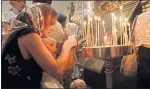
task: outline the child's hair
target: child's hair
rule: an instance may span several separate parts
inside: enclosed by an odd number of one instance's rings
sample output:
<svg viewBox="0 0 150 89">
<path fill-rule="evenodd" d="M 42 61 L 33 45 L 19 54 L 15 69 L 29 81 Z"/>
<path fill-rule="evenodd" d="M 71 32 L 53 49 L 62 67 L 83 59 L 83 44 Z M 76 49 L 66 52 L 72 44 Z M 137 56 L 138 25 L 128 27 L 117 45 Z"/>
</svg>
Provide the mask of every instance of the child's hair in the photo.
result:
<svg viewBox="0 0 150 89">
<path fill-rule="evenodd" d="M 34 4 L 35 3 L 36 3 L 40 2 L 43 3 L 47 3 L 51 5 L 52 1 L 53 0 L 32 0 Z"/>
<path fill-rule="evenodd" d="M 75 80 L 71 83 L 70 88 L 79 88 L 77 87 L 83 88 L 87 88 L 87 86 L 85 82 L 81 79 L 77 79 Z"/>
</svg>

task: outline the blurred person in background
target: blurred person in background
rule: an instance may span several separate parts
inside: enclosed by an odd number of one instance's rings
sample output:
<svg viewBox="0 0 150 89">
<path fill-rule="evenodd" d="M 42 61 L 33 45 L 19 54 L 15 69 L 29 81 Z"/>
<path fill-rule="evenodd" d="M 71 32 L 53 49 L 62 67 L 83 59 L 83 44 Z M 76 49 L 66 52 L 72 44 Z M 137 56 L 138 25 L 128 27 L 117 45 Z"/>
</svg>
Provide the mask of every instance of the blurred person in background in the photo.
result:
<svg viewBox="0 0 150 89">
<path fill-rule="evenodd" d="M 12 7 L 6 14 L 5 17 L 4 24 L 4 28 L 6 32 L 7 32 L 11 31 L 11 27 L 13 22 L 16 17 L 26 6 L 26 0 L 9 0 L 9 2 Z"/>
<path fill-rule="evenodd" d="M 5 14 L 4 24 L 3 25 L 3 30 L 4 28 L 3 32 L 2 36 L 3 36 L 2 40 L 2 44 L 6 42 L 5 41 L 8 37 L 8 33 L 12 31 L 12 28 L 13 22 L 18 14 L 26 7 L 26 0 L 9 0 L 9 4 L 13 7 Z"/>
<path fill-rule="evenodd" d="M 138 48 L 137 52 L 138 56 L 138 65 L 137 78 L 138 76 L 137 87 L 140 88 L 150 88 L 150 9 L 147 9 L 149 10 L 137 16 L 134 21 L 133 28 L 132 39 L 132 43 L 134 46 L 134 47 Z"/>
</svg>

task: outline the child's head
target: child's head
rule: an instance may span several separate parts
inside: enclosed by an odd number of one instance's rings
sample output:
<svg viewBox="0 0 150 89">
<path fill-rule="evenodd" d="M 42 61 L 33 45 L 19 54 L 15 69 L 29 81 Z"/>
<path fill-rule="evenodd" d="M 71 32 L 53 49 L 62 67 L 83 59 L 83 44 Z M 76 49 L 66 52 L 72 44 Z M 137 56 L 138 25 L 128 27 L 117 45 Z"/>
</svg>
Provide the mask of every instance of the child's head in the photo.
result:
<svg viewBox="0 0 150 89">
<path fill-rule="evenodd" d="M 70 88 L 81 89 L 86 89 L 87 87 L 86 83 L 82 80 L 81 79 L 77 79 L 75 80 L 71 83 Z"/>
<path fill-rule="evenodd" d="M 44 44 L 49 51 L 51 52 L 54 57 L 55 57 L 57 49 L 56 46 L 56 40 L 55 40 L 51 38 L 44 38 L 42 39 Z"/>
<path fill-rule="evenodd" d="M 26 0 L 9 0 L 9 3 L 15 8 L 20 11 L 24 9 L 26 6 Z"/>
</svg>

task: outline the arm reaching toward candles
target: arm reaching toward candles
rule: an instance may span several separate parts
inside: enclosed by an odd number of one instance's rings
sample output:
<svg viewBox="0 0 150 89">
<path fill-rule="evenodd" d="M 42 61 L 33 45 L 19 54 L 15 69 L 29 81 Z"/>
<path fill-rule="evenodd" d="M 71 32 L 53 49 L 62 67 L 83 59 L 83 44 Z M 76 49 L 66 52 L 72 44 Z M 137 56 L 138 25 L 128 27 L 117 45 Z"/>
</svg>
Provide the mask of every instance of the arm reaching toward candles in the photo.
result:
<svg viewBox="0 0 150 89">
<path fill-rule="evenodd" d="M 77 44 L 77 40 L 76 42 L 75 38 L 71 37 L 67 40 L 65 41 L 60 55 L 56 61 L 52 55 L 53 54 L 49 52 L 42 42 L 42 41 L 38 35 L 34 34 L 30 35 L 32 34 L 29 34 L 29 38 L 31 39 L 27 40 L 24 40 L 28 37 L 23 37 L 25 38 L 21 39 L 27 42 L 24 42 L 24 46 L 26 47 L 28 51 L 32 56 L 35 60 L 41 67 L 42 68 L 49 74 L 57 78 L 63 75 L 63 74 L 67 69 L 67 67 L 69 67 L 68 63 L 70 62 L 69 55 L 71 48 L 76 46 Z M 30 44 L 30 46 L 28 45 L 26 44 Z M 31 41 L 34 40 L 34 42 Z"/>
</svg>

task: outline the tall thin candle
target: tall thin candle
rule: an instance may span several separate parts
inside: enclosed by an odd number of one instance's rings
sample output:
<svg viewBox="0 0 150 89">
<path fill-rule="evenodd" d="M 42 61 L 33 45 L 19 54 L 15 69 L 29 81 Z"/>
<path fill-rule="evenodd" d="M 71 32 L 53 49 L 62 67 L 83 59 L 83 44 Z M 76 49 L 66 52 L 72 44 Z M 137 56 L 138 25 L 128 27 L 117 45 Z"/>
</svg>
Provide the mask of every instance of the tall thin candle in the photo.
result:
<svg viewBox="0 0 150 89">
<path fill-rule="evenodd" d="M 112 13 L 112 46 L 114 43 L 114 35 L 113 31 L 114 27 L 114 13 Z"/>
<path fill-rule="evenodd" d="M 94 42 L 93 38 L 94 40 L 93 33 L 93 29 L 92 18 L 90 19 L 91 25 L 90 23 L 91 27 L 91 45 L 94 46 Z"/>
<path fill-rule="evenodd" d="M 128 43 L 128 39 L 127 30 L 127 19 L 125 17 L 125 45 L 129 44 Z"/>
<path fill-rule="evenodd" d="M 128 25 L 129 29 L 128 28 L 129 34 L 129 45 L 131 42 L 131 32 L 130 23 L 128 21 Z"/>
<path fill-rule="evenodd" d="M 98 17 L 98 47 L 100 44 L 100 17 Z"/>
<path fill-rule="evenodd" d="M 117 35 L 116 22 L 117 18 L 118 17 L 114 16 L 114 42 L 115 40 L 114 45 L 117 45 L 117 39 L 118 41 L 117 36 Z"/>
<path fill-rule="evenodd" d="M 104 34 L 106 30 L 105 29 L 105 22 L 104 21 L 102 22 L 104 31 Z"/>
<path fill-rule="evenodd" d="M 95 31 L 96 37 L 95 42 L 95 46 L 97 46 L 97 38 L 98 40 L 97 29 L 98 29 L 97 26 L 98 28 L 97 23 L 97 16 L 95 16 Z"/>
<path fill-rule="evenodd" d="M 88 15 L 88 19 L 87 30 L 87 34 L 86 39 L 87 37 L 86 41 L 87 39 L 87 46 L 90 46 L 90 14 L 91 10 L 90 1 L 89 3 L 88 7 L 89 5 Z"/>
<path fill-rule="evenodd" d="M 85 38 L 87 33 L 86 28 L 86 21 L 84 21 L 84 28 L 83 35 Z"/>
</svg>

